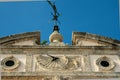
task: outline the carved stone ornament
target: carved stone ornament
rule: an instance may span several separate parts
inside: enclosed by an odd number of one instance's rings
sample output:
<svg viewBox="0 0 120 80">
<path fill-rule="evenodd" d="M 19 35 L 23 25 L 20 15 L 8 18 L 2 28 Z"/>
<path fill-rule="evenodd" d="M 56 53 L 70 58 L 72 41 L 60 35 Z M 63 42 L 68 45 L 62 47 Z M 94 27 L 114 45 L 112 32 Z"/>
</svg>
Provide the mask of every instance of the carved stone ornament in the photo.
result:
<svg viewBox="0 0 120 80">
<path fill-rule="evenodd" d="M 61 76 L 55 75 L 57 76 L 46 77 L 41 80 L 72 80 L 72 77 L 68 76 Z"/>
<path fill-rule="evenodd" d="M 115 63 L 109 58 L 105 56 L 101 57 L 96 60 L 96 65 L 98 66 L 99 70 L 105 71 L 109 71 L 113 69 L 115 67 Z"/>
<path fill-rule="evenodd" d="M 59 56 L 55 57 L 57 56 L 53 56 L 49 55 L 45 56 L 39 55 L 41 56 L 37 56 L 36 60 L 37 58 L 37 62 L 39 65 L 40 66 L 43 68 L 51 70 L 74 70 L 78 68 L 79 66 L 79 61 L 81 60 L 72 59 L 67 57 L 63 55 L 64 56 Z"/>
<path fill-rule="evenodd" d="M 19 68 L 20 62 L 20 61 L 13 56 L 9 56 L 11 57 L 7 57 L 2 60 L 1 63 L 2 68 L 6 70 L 12 70 L 17 68 L 18 66 Z"/>
</svg>

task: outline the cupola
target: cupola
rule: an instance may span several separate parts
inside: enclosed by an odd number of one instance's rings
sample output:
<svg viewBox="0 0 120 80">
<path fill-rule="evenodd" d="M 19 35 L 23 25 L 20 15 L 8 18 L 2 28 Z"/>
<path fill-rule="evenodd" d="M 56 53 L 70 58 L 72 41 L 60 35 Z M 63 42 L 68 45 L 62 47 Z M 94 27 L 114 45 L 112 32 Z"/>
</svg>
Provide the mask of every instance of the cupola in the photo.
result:
<svg viewBox="0 0 120 80">
<path fill-rule="evenodd" d="M 59 33 L 59 29 L 57 25 L 55 25 L 53 31 L 53 32 L 49 37 L 50 42 L 62 42 L 63 40 L 63 38 L 61 34 Z"/>
</svg>

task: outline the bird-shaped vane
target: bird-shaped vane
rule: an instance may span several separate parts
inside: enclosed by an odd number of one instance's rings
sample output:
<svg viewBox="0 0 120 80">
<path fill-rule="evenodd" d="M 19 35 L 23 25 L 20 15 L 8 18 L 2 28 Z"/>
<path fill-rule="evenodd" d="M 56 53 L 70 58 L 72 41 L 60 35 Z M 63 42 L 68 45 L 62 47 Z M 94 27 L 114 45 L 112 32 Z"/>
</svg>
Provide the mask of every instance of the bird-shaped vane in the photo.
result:
<svg viewBox="0 0 120 80">
<path fill-rule="evenodd" d="M 58 12 L 56 7 L 54 3 L 53 3 L 49 0 L 46 1 L 50 4 L 50 5 L 54 11 L 54 14 L 51 15 L 53 15 L 53 19 L 52 19 L 55 23 L 56 26 L 58 22 L 58 18 L 60 15 Z"/>
</svg>

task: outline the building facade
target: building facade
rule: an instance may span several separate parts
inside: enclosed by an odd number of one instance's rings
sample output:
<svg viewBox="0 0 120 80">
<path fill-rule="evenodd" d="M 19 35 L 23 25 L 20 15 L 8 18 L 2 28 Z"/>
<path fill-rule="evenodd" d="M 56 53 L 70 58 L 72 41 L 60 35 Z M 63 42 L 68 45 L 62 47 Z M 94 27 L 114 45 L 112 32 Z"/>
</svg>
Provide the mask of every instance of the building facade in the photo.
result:
<svg viewBox="0 0 120 80">
<path fill-rule="evenodd" d="M 58 26 L 54 26 L 54 30 L 52 34 L 51 34 L 49 38 L 50 42 L 49 44 L 42 44 L 41 46 L 40 39 L 40 32 L 30 32 L 19 34 L 12 35 L 5 37 L 0 38 L 0 48 L 1 72 L 1 80 L 120 80 L 120 41 L 105 37 L 93 34 L 82 32 L 73 32 L 72 35 L 72 45 L 68 45 L 63 42 L 63 36 L 59 33 Z"/>
</svg>

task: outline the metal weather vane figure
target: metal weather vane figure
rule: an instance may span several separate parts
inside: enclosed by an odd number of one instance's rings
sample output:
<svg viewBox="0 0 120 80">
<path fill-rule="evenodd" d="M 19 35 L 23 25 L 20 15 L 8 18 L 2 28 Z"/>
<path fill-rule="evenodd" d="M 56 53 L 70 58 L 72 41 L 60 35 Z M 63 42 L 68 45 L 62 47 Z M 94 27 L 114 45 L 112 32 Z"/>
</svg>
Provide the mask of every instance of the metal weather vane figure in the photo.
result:
<svg viewBox="0 0 120 80">
<path fill-rule="evenodd" d="M 57 11 L 57 9 L 54 3 L 53 3 L 49 0 L 47 0 L 47 1 L 53 9 L 54 10 L 53 19 L 51 19 L 55 21 L 55 25 L 57 25 L 59 15 L 60 15 Z"/>
</svg>

